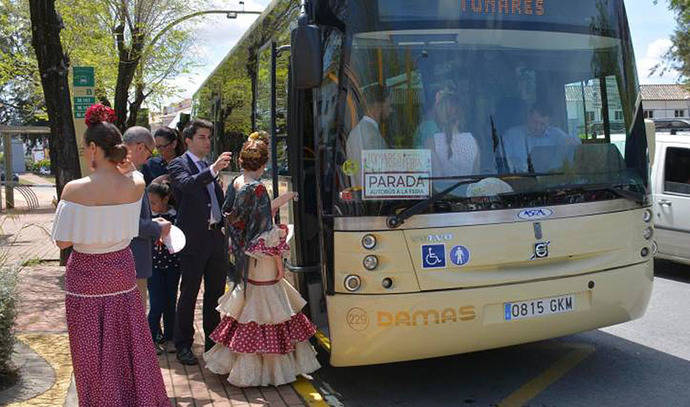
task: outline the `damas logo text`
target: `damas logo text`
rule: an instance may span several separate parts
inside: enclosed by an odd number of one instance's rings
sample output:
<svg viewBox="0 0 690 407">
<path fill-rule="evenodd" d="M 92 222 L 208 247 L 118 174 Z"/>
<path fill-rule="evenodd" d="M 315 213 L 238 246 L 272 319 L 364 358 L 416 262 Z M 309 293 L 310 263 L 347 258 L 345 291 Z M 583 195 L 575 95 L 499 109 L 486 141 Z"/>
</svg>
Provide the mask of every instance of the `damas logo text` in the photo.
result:
<svg viewBox="0 0 690 407">
<path fill-rule="evenodd" d="M 377 311 L 377 323 L 378 327 L 387 328 L 403 326 L 427 326 L 476 320 L 477 316 L 476 310 L 474 306 L 463 306 L 458 308 L 446 308 L 442 310 L 437 310 L 433 309 L 427 310 L 421 310 L 410 312 L 405 311 L 393 312 Z"/>
</svg>

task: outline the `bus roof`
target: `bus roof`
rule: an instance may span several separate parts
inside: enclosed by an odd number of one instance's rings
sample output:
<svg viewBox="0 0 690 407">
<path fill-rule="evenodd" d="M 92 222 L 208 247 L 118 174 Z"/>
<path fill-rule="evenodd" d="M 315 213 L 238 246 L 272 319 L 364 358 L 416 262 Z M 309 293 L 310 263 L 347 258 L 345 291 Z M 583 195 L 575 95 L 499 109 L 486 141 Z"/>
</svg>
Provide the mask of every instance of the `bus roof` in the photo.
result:
<svg viewBox="0 0 690 407">
<path fill-rule="evenodd" d="M 223 66 L 230 56 L 236 52 L 236 50 L 245 45 L 244 43 L 249 39 L 250 35 L 254 32 L 258 25 L 262 23 L 265 18 L 269 15 L 278 4 L 286 0 L 272 0 L 271 2 L 244 33 L 222 60 L 218 63 L 214 69 L 201 84 L 194 93 L 194 98 L 198 94 L 215 75 L 219 69 Z"/>
</svg>

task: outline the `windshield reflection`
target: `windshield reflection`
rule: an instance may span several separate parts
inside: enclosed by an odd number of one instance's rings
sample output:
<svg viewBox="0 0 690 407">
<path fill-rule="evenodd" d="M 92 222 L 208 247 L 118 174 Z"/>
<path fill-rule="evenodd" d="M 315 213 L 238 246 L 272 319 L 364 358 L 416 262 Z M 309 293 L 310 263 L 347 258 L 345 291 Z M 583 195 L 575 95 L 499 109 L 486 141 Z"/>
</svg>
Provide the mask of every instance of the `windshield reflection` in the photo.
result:
<svg viewBox="0 0 690 407">
<path fill-rule="evenodd" d="M 638 152 L 625 146 L 632 137 L 644 136 L 632 131 L 637 120 L 631 102 L 637 90 L 624 87 L 621 42 L 614 38 L 583 34 L 533 31 L 459 29 L 369 32 L 355 33 L 346 75 L 349 83 L 344 129 L 340 135 L 344 154 L 339 163 L 341 203 L 368 207 L 377 202 L 387 208 L 409 207 L 404 201 L 425 199 L 458 183 L 452 178 L 482 174 L 482 179 L 456 188 L 433 206 L 433 210 L 473 210 L 548 204 L 585 202 L 620 197 L 607 186 L 639 193 L 645 192 L 646 174 L 640 170 Z M 399 163 L 412 157 L 419 163 L 419 168 L 404 167 Z M 382 161 L 383 151 L 398 151 L 398 156 L 387 152 L 388 161 Z M 539 174 L 532 177 L 510 177 L 509 174 Z"/>
</svg>

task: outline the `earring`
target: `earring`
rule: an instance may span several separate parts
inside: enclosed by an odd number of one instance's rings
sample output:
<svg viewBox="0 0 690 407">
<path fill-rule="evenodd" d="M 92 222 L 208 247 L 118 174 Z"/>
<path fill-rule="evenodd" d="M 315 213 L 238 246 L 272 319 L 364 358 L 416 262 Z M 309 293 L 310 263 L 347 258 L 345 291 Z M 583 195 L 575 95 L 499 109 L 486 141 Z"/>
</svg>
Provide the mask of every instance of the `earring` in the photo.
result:
<svg viewBox="0 0 690 407">
<path fill-rule="evenodd" d="M 91 157 L 90 166 L 92 170 L 95 170 L 96 168 L 95 154 L 93 153 L 92 152 Z"/>
</svg>

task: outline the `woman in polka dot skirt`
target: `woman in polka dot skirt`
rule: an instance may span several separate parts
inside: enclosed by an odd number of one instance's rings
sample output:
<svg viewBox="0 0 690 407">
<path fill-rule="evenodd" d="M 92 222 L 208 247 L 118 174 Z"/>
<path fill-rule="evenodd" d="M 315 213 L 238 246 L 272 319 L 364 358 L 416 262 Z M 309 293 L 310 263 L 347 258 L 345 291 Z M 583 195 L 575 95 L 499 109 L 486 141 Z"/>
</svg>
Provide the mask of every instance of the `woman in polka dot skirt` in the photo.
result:
<svg viewBox="0 0 690 407">
<path fill-rule="evenodd" d="M 273 214 L 282 206 L 294 198 L 294 193 L 289 193 L 271 201 L 264 186 L 259 181 L 268 158 L 268 144 L 266 139 L 255 133 L 244 145 L 240 154 L 240 163 L 244 171 L 243 175 L 235 179 L 227 189 L 225 206 L 227 231 L 229 235 L 237 273 L 235 287 L 220 299 L 218 309 L 224 318 L 210 336 L 217 344 L 203 355 L 208 369 L 218 374 L 227 374 L 229 383 L 239 387 L 280 385 L 295 381 L 297 376 L 311 373 L 320 367 L 314 350 L 308 340 L 315 332 L 315 327 L 301 311 L 306 304 L 297 291 L 284 279 L 283 259 L 290 251 L 286 241 L 287 227 L 273 224 Z"/>
<path fill-rule="evenodd" d="M 110 123 L 114 116 L 114 111 L 100 104 L 87 110 L 86 119 L 88 127 L 84 138 L 85 156 L 90 162 L 93 172 L 90 176 L 68 183 L 64 188 L 55 215 L 52 237 L 61 249 L 72 247 L 73 251 L 67 263 L 65 279 L 65 306 L 73 368 L 80 407 L 155 407 L 170 406 L 145 316 L 145 311 L 136 283 L 134 259 L 128 243 L 139 233 L 139 218 L 145 185 L 143 177 L 126 158 L 127 150 L 117 127 Z"/>
<path fill-rule="evenodd" d="M 173 354 L 176 350 L 172 342 L 176 309 L 177 294 L 180 277 L 180 265 L 176 254 L 170 253 L 167 247 L 160 240 L 152 247 L 152 275 L 148 280 L 148 288 L 150 300 L 150 308 L 148 316 L 149 327 L 156 347 L 157 353 L 162 354 L 165 350 Z M 176 219 L 176 210 L 170 206 L 171 188 L 166 179 L 158 178 L 151 183 L 147 189 L 153 217 L 163 218 L 174 224 Z M 161 316 L 163 320 L 163 328 L 161 331 Z"/>
</svg>

